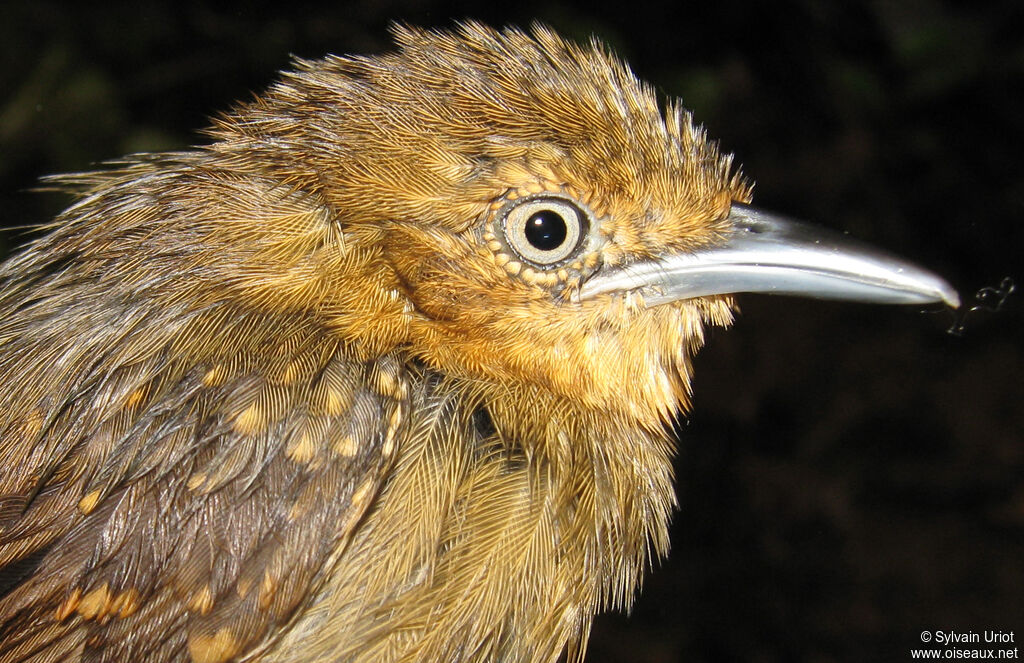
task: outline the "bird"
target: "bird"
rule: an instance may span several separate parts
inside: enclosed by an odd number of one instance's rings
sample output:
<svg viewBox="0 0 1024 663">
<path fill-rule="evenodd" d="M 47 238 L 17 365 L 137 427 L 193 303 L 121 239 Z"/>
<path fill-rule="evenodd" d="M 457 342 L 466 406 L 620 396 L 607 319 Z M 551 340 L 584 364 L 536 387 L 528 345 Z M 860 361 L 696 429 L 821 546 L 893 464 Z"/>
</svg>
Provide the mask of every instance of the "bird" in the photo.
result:
<svg viewBox="0 0 1024 663">
<path fill-rule="evenodd" d="M 885 252 L 751 206 L 753 185 L 677 100 L 664 101 L 600 42 L 570 43 L 545 26 L 495 29 L 469 20 L 441 30 L 395 26 L 395 49 L 384 54 L 299 60 L 264 92 L 213 119 L 205 144 L 183 151 L 129 156 L 94 170 L 45 180 L 75 198 L 35 240 L 0 266 L 0 662 L 302 663 L 316 661 L 582 661 L 595 614 L 631 606 L 648 566 L 669 552 L 668 526 L 675 508 L 672 421 L 690 408 L 692 360 L 709 328 L 730 325 L 738 292 L 758 292 L 901 304 L 960 303 L 941 277 Z"/>
</svg>

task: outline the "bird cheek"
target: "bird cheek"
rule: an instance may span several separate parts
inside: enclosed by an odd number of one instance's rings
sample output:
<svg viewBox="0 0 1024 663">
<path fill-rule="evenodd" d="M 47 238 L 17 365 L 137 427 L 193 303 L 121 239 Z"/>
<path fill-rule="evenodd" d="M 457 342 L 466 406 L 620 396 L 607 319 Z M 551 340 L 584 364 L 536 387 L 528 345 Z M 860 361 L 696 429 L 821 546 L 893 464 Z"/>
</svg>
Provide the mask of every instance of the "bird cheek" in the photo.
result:
<svg viewBox="0 0 1024 663">
<path fill-rule="evenodd" d="M 462 239 L 436 229 L 412 225 L 395 224 L 391 227 L 386 240 L 384 254 L 406 294 L 418 314 L 436 321 L 454 321 L 492 313 L 495 307 L 510 303 L 509 296 L 499 296 L 494 289 L 509 289 L 509 277 L 500 268 Z"/>
</svg>

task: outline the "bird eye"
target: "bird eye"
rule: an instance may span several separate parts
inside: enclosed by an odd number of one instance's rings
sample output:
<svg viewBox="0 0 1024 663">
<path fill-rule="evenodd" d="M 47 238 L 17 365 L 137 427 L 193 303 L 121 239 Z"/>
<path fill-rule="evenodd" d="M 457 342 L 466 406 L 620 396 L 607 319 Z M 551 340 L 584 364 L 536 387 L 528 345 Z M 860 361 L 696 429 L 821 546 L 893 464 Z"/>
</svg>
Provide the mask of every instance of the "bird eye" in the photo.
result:
<svg viewBox="0 0 1024 663">
<path fill-rule="evenodd" d="M 525 200 L 511 208 L 505 216 L 504 231 L 509 246 L 524 259 L 541 266 L 550 266 L 564 260 L 575 252 L 583 235 L 586 216 L 583 211 L 568 201 L 556 198 L 535 198 Z"/>
</svg>

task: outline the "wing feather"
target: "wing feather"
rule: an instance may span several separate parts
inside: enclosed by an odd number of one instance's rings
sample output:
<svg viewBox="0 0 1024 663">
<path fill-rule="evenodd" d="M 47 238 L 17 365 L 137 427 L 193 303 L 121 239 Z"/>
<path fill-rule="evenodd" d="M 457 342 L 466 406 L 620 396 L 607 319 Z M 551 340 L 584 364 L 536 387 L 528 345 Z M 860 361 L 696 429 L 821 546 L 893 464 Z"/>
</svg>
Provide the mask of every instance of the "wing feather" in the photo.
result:
<svg viewBox="0 0 1024 663">
<path fill-rule="evenodd" d="M 386 447 L 394 438 L 405 398 L 399 362 L 387 357 L 369 362 L 353 359 L 310 322 L 265 318 L 246 322 L 256 338 L 223 344 L 222 351 L 199 358 L 188 336 L 178 335 L 170 346 L 106 370 L 104 361 L 91 362 L 91 370 L 34 370 L 39 374 L 68 376 L 63 389 L 28 390 L 26 397 L 4 395 L 15 407 L 0 422 L 0 452 L 6 460 L 0 478 L 0 661 L 82 661 L 112 663 L 126 660 L 220 662 L 233 660 L 268 643 L 310 597 L 375 496 L 390 459 Z M 204 329 L 223 319 L 223 310 L 196 320 L 190 329 Z M 16 365 L 8 354 L 0 357 L 0 371 Z M 259 330 L 274 330 L 272 344 Z"/>
</svg>

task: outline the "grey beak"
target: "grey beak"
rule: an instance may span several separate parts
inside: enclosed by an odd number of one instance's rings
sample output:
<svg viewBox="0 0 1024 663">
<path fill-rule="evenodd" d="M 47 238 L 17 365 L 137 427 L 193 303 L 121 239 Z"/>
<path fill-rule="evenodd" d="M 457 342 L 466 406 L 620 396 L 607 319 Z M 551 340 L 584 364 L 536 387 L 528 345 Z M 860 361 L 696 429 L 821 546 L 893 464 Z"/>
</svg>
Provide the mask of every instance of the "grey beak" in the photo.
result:
<svg viewBox="0 0 1024 663">
<path fill-rule="evenodd" d="M 709 295 L 747 292 L 777 294 L 887 304 L 924 304 L 942 302 L 956 309 L 960 304 L 958 293 L 943 279 L 894 255 L 831 231 L 791 220 L 743 205 L 733 204 L 729 219 L 733 228 L 724 243 L 709 249 L 672 255 L 599 272 L 583 284 L 579 295 L 582 300 L 609 292 L 639 290 L 649 305 Z"/>
</svg>

